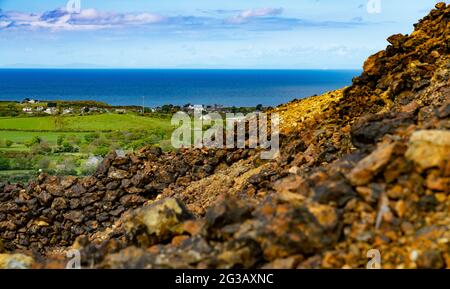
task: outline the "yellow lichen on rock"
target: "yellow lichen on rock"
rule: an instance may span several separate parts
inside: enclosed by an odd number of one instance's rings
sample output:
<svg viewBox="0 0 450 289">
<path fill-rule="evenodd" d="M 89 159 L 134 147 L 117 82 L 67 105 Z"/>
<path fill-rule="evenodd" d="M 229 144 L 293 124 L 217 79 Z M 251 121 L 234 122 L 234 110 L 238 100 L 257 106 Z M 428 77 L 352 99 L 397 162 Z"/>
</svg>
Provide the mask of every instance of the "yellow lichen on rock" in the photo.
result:
<svg viewBox="0 0 450 289">
<path fill-rule="evenodd" d="M 343 96 L 343 89 L 333 91 L 317 96 L 313 96 L 299 100 L 295 100 L 274 109 L 271 113 L 278 113 L 280 117 L 280 129 L 282 133 L 288 133 L 299 129 L 302 125 L 304 123 L 314 119 L 317 116 L 327 110 L 331 103 L 339 101 Z"/>
</svg>

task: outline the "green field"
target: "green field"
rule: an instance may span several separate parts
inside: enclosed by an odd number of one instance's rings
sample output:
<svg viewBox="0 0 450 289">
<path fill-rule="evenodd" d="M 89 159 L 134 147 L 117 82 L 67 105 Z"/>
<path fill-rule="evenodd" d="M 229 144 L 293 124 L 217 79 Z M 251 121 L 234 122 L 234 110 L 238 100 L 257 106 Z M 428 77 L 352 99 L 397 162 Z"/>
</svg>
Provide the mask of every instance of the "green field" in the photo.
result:
<svg viewBox="0 0 450 289">
<path fill-rule="evenodd" d="M 56 144 L 58 136 L 65 135 L 73 135 L 82 136 L 87 133 L 73 132 L 49 132 L 27 131 L 16 131 L 0 130 L 0 139 L 9 140 L 13 141 L 15 143 L 22 143 L 29 140 L 34 137 L 37 136 L 48 142 L 50 144 Z M 20 146 L 14 145 L 9 148 L 5 148 L 3 149 L 15 150 L 20 149 Z"/>
<path fill-rule="evenodd" d="M 25 182 L 29 179 L 37 175 L 37 171 L 31 170 L 12 170 L 4 171 L 0 170 L 0 182 L 4 182 L 8 181 L 11 182 Z"/>
<path fill-rule="evenodd" d="M 1 171 L 0 169 L 0 176 L 9 176 L 20 175 L 26 173 L 35 173 L 35 171 L 31 170 L 15 170 Z"/>
<path fill-rule="evenodd" d="M 141 130 L 152 129 L 171 130 L 170 120 L 161 118 L 141 116 L 130 114 L 105 114 L 81 116 L 69 116 L 25 117 L 4 117 L 0 118 L 0 130 L 44 131 L 57 131 L 68 132 L 77 131 L 81 132 L 96 131 L 111 131 Z"/>
<path fill-rule="evenodd" d="M 85 175 L 92 171 L 92 167 L 86 167 L 85 163 L 90 156 L 103 157 L 111 151 L 119 149 L 127 151 L 135 150 L 147 145 L 157 145 L 165 149 L 171 150 L 169 139 L 173 129 L 168 116 L 143 116 L 131 113 L 125 114 L 104 113 L 104 114 L 77 116 L 52 116 L 28 117 L 24 116 L 10 117 L 0 117 L 0 181 L 25 181 L 34 176 L 40 170 L 61 175 Z"/>
</svg>

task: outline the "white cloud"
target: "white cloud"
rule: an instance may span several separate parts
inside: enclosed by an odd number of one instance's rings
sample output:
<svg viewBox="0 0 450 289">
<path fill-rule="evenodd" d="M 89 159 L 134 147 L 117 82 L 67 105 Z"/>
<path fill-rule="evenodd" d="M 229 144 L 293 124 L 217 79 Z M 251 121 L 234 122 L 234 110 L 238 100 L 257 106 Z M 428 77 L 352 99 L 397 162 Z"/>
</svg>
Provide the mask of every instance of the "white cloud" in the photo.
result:
<svg viewBox="0 0 450 289">
<path fill-rule="evenodd" d="M 72 14 L 73 16 L 73 18 L 83 20 L 94 20 L 105 17 L 106 16 L 105 13 L 101 13 L 95 9 L 90 8 L 88 9 L 84 9 L 79 12 L 81 13 L 76 14 Z"/>
<path fill-rule="evenodd" d="M 168 33 L 185 35 L 189 32 L 212 30 L 246 29 L 250 31 L 274 31 L 289 30 L 300 27 L 341 27 L 346 28 L 365 24 L 361 21 L 356 22 L 316 21 L 310 21 L 303 19 L 282 17 L 283 8 L 263 8 L 243 10 L 226 10 L 218 12 L 218 16 L 212 17 L 202 17 L 190 15 L 168 16 L 145 12 L 133 13 L 121 13 L 100 11 L 92 8 L 82 10 L 78 13 L 70 13 L 65 7 L 38 14 L 17 12 L 4 12 L 0 10 L 0 30 L 13 29 L 31 30 L 44 29 L 52 31 L 76 31 L 108 29 L 124 27 L 150 27 L 157 24 L 161 24 L 158 29 L 154 29 L 155 32 L 164 35 Z"/>
<path fill-rule="evenodd" d="M 3 28 L 8 27 L 11 23 L 12 22 L 4 21 L 0 21 L 0 28 Z"/>
<path fill-rule="evenodd" d="M 156 14 L 148 13 L 120 13 L 104 12 L 93 9 L 84 9 L 77 13 L 69 13 L 65 8 L 61 8 L 40 14 L 36 14 L 15 12 L 0 12 L 0 28 L 12 28 L 16 27 L 27 28 L 42 28 L 56 30 L 92 30 L 99 29 L 122 26 L 139 25 L 153 24 L 165 21 L 165 17 Z"/>
<path fill-rule="evenodd" d="M 255 9 L 241 10 L 239 14 L 228 19 L 228 22 L 231 23 L 238 24 L 243 23 L 252 18 L 264 17 L 269 16 L 276 16 L 282 14 L 283 10 L 282 8 L 257 8 L 259 9 Z"/>
<path fill-rule="evenodd" d="M 144 24 L 149 23 L 147 24 L 158 23 L 162 22 L 167 19 L 166 18 L 162 16 L 149 13 L 141 13 L 139 14 L 126 14 L 124 18 L 125 22 L 135 24 Z"/>
<path fill-rule="evenodd" d="M 278 15 L 282 13 L 282 8 L 259 8 L 261 9 L 257 9 L 245 10 L 240 13 L 239 17 L 246 18 L 256 17 L 269 16 Z"/>
</svg>

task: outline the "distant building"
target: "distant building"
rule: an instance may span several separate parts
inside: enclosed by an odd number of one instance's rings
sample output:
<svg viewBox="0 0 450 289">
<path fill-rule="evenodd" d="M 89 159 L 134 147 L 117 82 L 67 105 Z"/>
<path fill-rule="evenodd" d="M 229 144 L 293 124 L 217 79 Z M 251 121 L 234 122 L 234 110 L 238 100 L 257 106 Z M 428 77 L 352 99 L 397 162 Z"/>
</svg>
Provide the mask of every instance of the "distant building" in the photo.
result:
<svg viewBox="0 0 450 289">
<path fill-rule="evenodd" d="M 115 109 L 115 112 L 121 114 L 126 113 L 126 110 L 124 109 Z"/>
<path fill-rule="evenodd" d="M 28 113 L 32 113 L 32 108 L 30 107 L 24 107 L 22 110 L 23 112 Z"/>
<path fill-rule="evenodd" d="M 44 111 L 44 107 L 40 106 L 38 106 L 37 108 L 36 106 L 36 111 L 39 112 L 40 112 Z"/>
<path fill-rule="evenodd" d="M 35 99 L 25 98 L 22 102 L 23 104 L 27 103 L 32 104 L 39 103 L 39 100 Z"/>
<path fill-rule="evenodd" d="M 47 108 L 44 112 L 44 113 L 49 114 L 55 114 L 57 113 L 57 109 L 54 107 L 50 107 L 52 108 Z"/>
<path fill-rule="evenodd" d="M 72 114 L 73 113 L 73 109 L 71 108 L 68 108 L 64 109 L 62 113 L 65 114 Z"/>
</svg>

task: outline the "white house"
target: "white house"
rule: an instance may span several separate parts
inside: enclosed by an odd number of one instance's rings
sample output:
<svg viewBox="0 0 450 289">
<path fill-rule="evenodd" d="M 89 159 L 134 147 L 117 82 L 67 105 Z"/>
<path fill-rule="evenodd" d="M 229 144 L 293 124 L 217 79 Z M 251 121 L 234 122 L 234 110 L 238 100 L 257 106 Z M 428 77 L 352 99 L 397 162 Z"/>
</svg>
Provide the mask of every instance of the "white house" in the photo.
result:
<svg viewBox="0 0 450 289">
<path fill-rule="evenodd" d="M 124 109 L 115 109 L 115 112 L 121 114 L 126 113 L 126 110 Z"/>
<path fill-rule="evenodd" d="M 47 108 L 44 112 L 44 113 L 49 114 L 55 114 L 57 113 L 57 109 L 53 107 L 51 108 Z"/>
<path fill-rule="evenodd" d="M 73 113 L 73 109 L 71 108 L 68 108 L 64 109 L 62 113 L 65 114 L 69 114 Z"/>
</svg>

